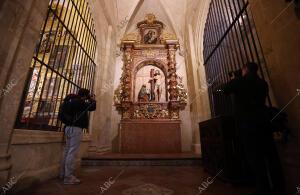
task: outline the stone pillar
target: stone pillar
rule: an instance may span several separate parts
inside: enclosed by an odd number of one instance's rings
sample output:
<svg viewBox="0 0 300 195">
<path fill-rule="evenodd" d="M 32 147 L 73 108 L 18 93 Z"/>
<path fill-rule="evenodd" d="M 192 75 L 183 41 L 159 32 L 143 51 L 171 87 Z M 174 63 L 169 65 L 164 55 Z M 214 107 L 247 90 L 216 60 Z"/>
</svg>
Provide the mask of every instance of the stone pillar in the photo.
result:
<svg viewBox="0 0 300 195">
<path fill-rule="evenodd" d="M 89 145 L 88 155 L 92 156 L 109 152 L 111 150 L 110 139 L 110 128 L 111 113 L 112 99 L 111 94 L 113 81 L 112 72 L 112 64 L 110 63 L 113 55 L 112 49 L 113 45 L 113 40 L 112 25 L 107 26 L 108 29 L 106 37 L 106 41 L 104 49 L 97 48 L 97 52 L 99 55 L 101 52 L 105 53 L 103 62 L 99 62 L 100 55 L 98 56 L 97 60 L 98 66 L 96 71 L 95 86 L 95 91 L 97 104 L 97 108 L 92 114 L 92 118 L 90 122 L 90 126 L 92 142 L 90 146 Z"/>
<path fill-rule="evenodd" d="M 36 44 L 39 39 L 39 34 L 42 23 L 47 11 L 48 1 L 30 0 L 23 1 L 19 0 L 13 1 L 7 0 L 0 3 L 0 37 L 2 37 L 2 41 L 0 47 L 0 59 L 1 63 L 0 72 L 0 88 L 1 92 L 0 99 L 0 150 L 0 186 L 3 186 L 7 181 L 10 176 L 9 173 L 11 167 L 10 154 L 10 143 L 19 107 L 22 97 L 22 93 L 26 84 L 26 79 L 29 69 L 30 63 L 34 50 Z"/>
</svg>

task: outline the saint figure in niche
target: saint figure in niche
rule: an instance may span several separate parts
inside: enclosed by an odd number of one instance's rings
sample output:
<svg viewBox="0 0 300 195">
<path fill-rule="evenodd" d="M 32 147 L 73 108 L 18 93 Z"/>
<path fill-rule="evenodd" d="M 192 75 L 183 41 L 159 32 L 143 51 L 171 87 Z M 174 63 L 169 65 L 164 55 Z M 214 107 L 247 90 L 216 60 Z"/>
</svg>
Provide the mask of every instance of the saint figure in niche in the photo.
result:
<svg viewBox="0 0 300 195">
<path fill-rule="evenodd" d="M 143 85 L 142 86 L 139 92 L 138 97 L 138 101 L 141 102 L 148 102 L 149 100 L 149 95 L 151 95 L 147 93 L 146 85 L 145 84 Z"/>
</svg>

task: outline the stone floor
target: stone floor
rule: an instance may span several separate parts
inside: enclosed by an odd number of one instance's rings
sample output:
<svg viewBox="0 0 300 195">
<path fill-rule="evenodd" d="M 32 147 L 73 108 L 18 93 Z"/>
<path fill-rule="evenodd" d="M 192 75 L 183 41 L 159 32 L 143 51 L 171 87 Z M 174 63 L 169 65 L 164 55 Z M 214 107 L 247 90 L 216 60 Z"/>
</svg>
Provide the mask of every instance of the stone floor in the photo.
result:
<svg viewBox="0 0 300 195">
<path fill-rule="evenodd" d="M 234 186 L 228 183 L 224 183 L 216 179 L 210 183 L 207 187 L 202 187 L 202 192 L 200 193 L 199 188 L 204 181 L 207 181 L 207 178 L 211 176 L 204 172 L 202 166 L 137 166 L 119 167 L 109 166 L 105 167 L 97 166 L 91 167 L 81 167 L 76 174 L 83 182 L 79 185 L 63 185 L 62 181 L 58 179 L 54 179 L 17 194 L 24 195 L 65 195 L 69 194 L 76 195 L 102 195 L 100 194 L 114 195 L 193 195 L 201 194 L 206 195 L 220 194 L 225 195 L 242 195 L 252 191 L 251 187 Z"/>
</svg>

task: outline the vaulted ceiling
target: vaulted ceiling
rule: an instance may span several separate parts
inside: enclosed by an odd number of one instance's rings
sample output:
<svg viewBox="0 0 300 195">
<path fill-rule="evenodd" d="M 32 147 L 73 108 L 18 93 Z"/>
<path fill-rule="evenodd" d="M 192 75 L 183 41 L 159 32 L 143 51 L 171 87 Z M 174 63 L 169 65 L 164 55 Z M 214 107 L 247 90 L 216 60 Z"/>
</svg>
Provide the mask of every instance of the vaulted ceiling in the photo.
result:
<svg viewBox="0 0 300 195">
<path fill-rule="evenodd" d="M 116 25 L 124 23 L 123 21 L 129 21 L 124 24 L 126 25 L 121 25 L 120 31 L 117 36 L 120 40 L 125 34 L 131 33 L 136 31 L 136 23 L 144 19 L 147 13 L 153 13 L 158 20 L 162 21 L 165 25 L 164 32 L 171 32 L 175 34 L 179 38 L 183 37 L 186 7 L 187 0 L 116 0 L 117 15 L 118 21 Z"/>
</svg>

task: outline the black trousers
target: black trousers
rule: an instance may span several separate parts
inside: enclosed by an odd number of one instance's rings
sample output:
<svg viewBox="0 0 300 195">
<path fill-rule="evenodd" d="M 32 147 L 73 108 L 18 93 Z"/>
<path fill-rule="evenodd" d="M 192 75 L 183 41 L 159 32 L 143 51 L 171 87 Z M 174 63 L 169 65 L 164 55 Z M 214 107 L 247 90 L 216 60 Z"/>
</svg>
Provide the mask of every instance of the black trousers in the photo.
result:
<svg viewBox="0 0 300 195">
<path fill-rule="evenodd" d="M 283 175 L 282 168 L 275 144 L 274 142 L 273 135 L 267 125 L 263 123 L 256 123 L 255 121 L 239 120 L 238 123 L 240 137 L 246 161 L 250 168 L 256 181 L 256 190 L 258 195 L 274 194 L 275 195 L 284 195 L 285 189 L 284 177 Z M 270 179 L 269 181 L 268 173 L 269 173 Z"/>
</svg>

